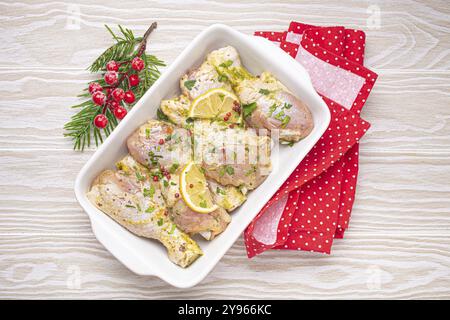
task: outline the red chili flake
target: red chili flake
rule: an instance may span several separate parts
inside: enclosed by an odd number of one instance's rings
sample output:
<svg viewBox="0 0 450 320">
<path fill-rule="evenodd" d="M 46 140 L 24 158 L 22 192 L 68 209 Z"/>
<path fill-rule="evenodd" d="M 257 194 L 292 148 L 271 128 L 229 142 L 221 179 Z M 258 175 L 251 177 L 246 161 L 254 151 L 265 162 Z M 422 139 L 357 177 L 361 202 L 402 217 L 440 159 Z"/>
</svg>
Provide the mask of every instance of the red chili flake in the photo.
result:
<svg viewBox="0 0 450 320">
<path fill-rule="evenodd" d="M 226 115 L 228 117 L 232 116 L 231 115 L 231 112 L 227 112 Z"/>
<path fill-rule="evenodd" d="M 158 143 L 160 144 L 158 145 L 163 145 L 165 142 L 165 140 L 161 138 Z"/>
<path fill-rule="evenodd" d="M 189 187 L 192 188 L 195 186 L 192 184 L 190 184 Z"/>
<path fill-rule="evenodd" d="M 230 123 L 229 128 L 233 129 L 235 126 L 235 124 L 231 124 Z"/>
<path fill-rule="evenodd" d="M 165 175 L 168 180 L 172 179 L 171 178 L 171 175 L 168 173 Z"/>
<path fill-rule="evenodd" d="M 222 119 L 226 122 L 230 119 L 228 118 L 230 117 L 226 116 Z"/>
<path fill-rule="evenodd" d="M 158 182 L 156 181 L 160 181 L 159 180 L 158 176 L 154 175 L 156 176 L 153 176 L 153 181 Z"/>
<path fill-rule="evenodd" d="M 175 198 L 179 198 L 180 194 L 179 196 L 179 193 L 175 193 Z"/>
</svg>

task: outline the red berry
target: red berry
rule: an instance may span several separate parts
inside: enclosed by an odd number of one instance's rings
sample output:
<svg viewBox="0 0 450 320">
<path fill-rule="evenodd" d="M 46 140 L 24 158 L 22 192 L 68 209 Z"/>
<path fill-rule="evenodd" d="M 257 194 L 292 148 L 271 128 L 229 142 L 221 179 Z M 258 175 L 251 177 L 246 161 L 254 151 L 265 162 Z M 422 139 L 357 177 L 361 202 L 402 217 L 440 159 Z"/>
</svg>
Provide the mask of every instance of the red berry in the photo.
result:
<svg viewBox="0 0 450 320">
<path fill-rule="evenodd" d="M 129 82 L 130 86 L 137 86 L 139 84 L 140 80 L 138 75 L 137 74 L 133 74 L 129 76 Z"/>
<path fill-rule="evenodd" d="M 108 123 L 108 121 L 107 117 L 103 114 L 98 114 L 94 119 L 94 124 L 96 127 L 101 129 L 106 127 Z"/>
<path fill-rule="evenodd" d="M 161 138 L 158 143 L 160 144 L 158 145 L 163 145 L 165 142 L 165 140 Z"/>
<path fill-rule="evenodd" d="M 154 175 L 156 176 L 153 176 L 153 181 L 157 182 L 159 180 L 158 176 Z"/>
<path fill-rule="evenodd" d="M 125 95 L 125 94 L 124 90 L 120 88 L 116 88 L 112 93 L 113 94 L 111 94 L 114 99 L 119 102 L 124 99 Z"/>
<path fill-rule="evenodd" d="M 129 104 L 133 103 L 135 101 L 135 97 L 134 93 L 130 90 L 126 92 L 125 91 L 124 100 L 125 102 Z"/>
<path fill-rule="evenodd" d="M 230 117 L 226 116 L 222 119 L 226 122 L 230 119 L 228 118 Z"/>
<path fill-rule="evenodd" d="M 100 105 L 100 106 L 104 104 L 106 97 L 104 93 L 100 91 L 96 91 L 92 96 L 92 99 L 95 104 Z"/>
<path fill-rule="evenodd" d="M 118 80 L 118 76 L 116 72 L 114 71 L 109 71 L 105 73 L 104 79 L 106 83 L 111 85 L 116 83 Z"/>
<path fill-rule="evenodd" d="M 114 110 L 118 107 L 119 107 L 119 103 L 118 102 L 114 100 L 110 100 L 109 102 L 108 100 L 108 104 L 107 102 L 109 108 L 113 111 Z"/>
<path fill-rule="evenodd" d="M 140 57 L 136 57 L 132 59 L 131 65 L 133 69 L 137 71 L 141 71 L 144 67 L 144 61 Z"/>
<path fill-rule="evenodd" d="M 120 120 L 122 119 L 126 116 L 127 112 L 127 111 L 124 107 L 120 106 L 118 106 L 118 107 L 114 109 L 114 114 L 116 118 Z"/>
<path fill-rule="evenodd" d="M 116 61 L 113 60 L 109 61 L 106 65 L 106 69 L 109 71 L 118 71 L 119 69 L 119 65 Z"/>
<path fill-rule="evenodd" d="M 94 92 L 101 91 L 103 90 L 102 86 L 99 83 L 95 82 L 93 82 L 89 84 L 89 91 L 92 95 Z"/>
</svg>

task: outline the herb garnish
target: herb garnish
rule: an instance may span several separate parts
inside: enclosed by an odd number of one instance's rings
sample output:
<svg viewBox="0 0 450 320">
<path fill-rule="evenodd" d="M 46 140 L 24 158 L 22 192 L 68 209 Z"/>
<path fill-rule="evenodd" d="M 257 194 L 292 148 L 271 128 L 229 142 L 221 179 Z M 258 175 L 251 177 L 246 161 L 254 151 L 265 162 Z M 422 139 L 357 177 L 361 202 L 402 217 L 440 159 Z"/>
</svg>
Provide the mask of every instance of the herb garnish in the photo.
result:
<svg viewBox="0 0 450 320">
<path fill-rule="evenodd" d="M 270 94 L 270 90 L 266 89 L 260 89 L 259 92 L 261 94 L 266 95 Z"/>
<path fill-rule="evenodd" d="M 228 165 L 226 166 L 225 167 L 225 172 L 229 175 L 233 175 L 234 173 L 234 168 L 232 166 Z"/>
<path fill-rule="evenodd" d="M 141 175 L 142 174 L 138 171 L 135 172 L 136 177 L 138 180 L 139 181 L 143 181 L 145 180 L 145 176 Z"/>
<path fill-rule="evenodd" d="M 170 234 L 171 234 L 175 231 L 176 225 L 174 224 L 172 224 L 171 230 L 167 233 Z"/>
<path fill-rule="evenodd" d="M 148 197 L 152 198 L 153 197 L 155 193 L 155 188 L 153 184 L 152 186 L 151 184 L 150 189 L 144 188 L 143 191 L 144 197 Z"/>
<path fill-rule="evenodd" d="M 219 65 L 221 67 L 226 68 L 230 67 L 233 63 L 233 61 L 232 60 L 228 60 L 224 62 Z"/>
<path fill-rule="evenodd" d="M 199 203 L 200 207 L 204 208 L 208 207 L 207 206 L 206 200 L 203 200 Z"/>
<path fill-rule="evenodd" d="M 169 122 L 169 119 L 167 115 L 165 114 L 164 113 L 159 107 L 157 111 L 157 116 L 158 120 L 160 120 L 164 121 Z"/>
</svg>

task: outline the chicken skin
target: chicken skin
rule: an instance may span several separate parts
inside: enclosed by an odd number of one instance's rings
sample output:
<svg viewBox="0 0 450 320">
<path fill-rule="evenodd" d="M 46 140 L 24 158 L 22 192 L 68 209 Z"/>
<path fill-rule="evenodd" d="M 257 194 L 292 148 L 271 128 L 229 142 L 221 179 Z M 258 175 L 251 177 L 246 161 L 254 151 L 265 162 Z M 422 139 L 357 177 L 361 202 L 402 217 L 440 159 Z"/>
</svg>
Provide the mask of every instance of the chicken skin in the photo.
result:
<svg viewBox="0 0 450 320">
<path fill-rule="evenodd" d="M 139 236 L 158 240 L 166 247 L 170 261 L 184 268 L 193 263 L 202 253 L 196 242 L 178 228 L 174 222 L 170 219 L 158 184 L 150 180 L 150 172 L 144 167 L 139 165 L 131 156 L 127 156 L 117 164 L 118 171 L 108 170 L 104 171 L 95 179 L 87 196 L 95 206 L 131 232 Z"/>
</svg>

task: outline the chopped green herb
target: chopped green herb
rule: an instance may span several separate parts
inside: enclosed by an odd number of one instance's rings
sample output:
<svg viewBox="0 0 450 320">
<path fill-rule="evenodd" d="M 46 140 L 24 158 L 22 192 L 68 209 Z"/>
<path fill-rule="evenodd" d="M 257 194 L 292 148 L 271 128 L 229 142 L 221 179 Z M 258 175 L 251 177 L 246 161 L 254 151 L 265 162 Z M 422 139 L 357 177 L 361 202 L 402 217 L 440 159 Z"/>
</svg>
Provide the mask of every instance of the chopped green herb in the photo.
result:
<svg viewBox="0 0 450 320">
<path fill-rule="evenodd" d="M 285 144 L 290 147 L 291 147 L 296 143 L 293 141 L 291 141 Z"/>
<path fill-rule="evenodd" d="M 228 81 L 228 77 L 225 75 L 221 74 L 220 76 L 219 74 L 218 81 L 223 83 L 224 82 Z"/>
<path fill-rule="evenodd" d="M 136 207 L 132 205 L 126 204 L 125 207 L 130 208 L 135 208 L 136 210 Z"/>
<path fill-rule="evenodd" d="M 224 62 L 219 65 L 221 67 L 226 68 L 230 67 L 233 63 L 233 61 L 232 60 L 228 60 Z"/>
<path fill-rule="evenodd" d="M 163 220 L 164 219 L 160 218 L 157 223 L 159 225 L 157 226 L 162 226 L 163 224 Z"/>
<path fill-rule="evenodd" d="M 170 185 L 175 186 L 176 184 L 176 183 L 172 181 L 171 183 L 170 181 Z"/>
<path fill-rule="evenodd" d="M 148 128 L 145 129 L 146 138 L 149 139 L 150 137 L 150 129 Z"/>
<path fill-rule="evenodd" d="M 273 113 L 274 113 L 277 108 L 277 106 L 275 102 L 269 109 L 269 117 L 271 117 Z"/>
<path fill-rule="evenodd" d="M 284 128 L 287 126 L 291 119 L 287 114 L 282 120 L 281 127 Z"/>
<path fill-rule="evenodd" d="M 184 82 L 184 86 L 189 90 L 191 90 L 194 86 L 196 82 L 196 80 L 188 80 Z"/>
<path fill-rule="evenodd" d="M 249 176 L 255 173 L 256 173 L 257 169 L 257 166 L 253 165 L 251 169 L 250 169 L 244 174 L 247 176 Z"/>
<path fill-rule="evenodd" d="M 283 108 L 288 109 L 290 109 L 292 106 L 292 104 L 286 103 L 285 102 Z"/>
<path fill-rule="evenodd" d="M 155 208 L 151 206 L 147 208 L 145 212 L 148 213 L 152 213 L 155 209 Z"/>
<path fill-rule="evenodd" d="M 225 167 L 225 172 L 229 175 L 233 175 L 234 173 L 234 168 L 232 166 L 228 165 L 226 166 Z"/>
<path fill-rule="evenodd" d="M 270 90 L 264 89 L 260 89 L 259 92 L 261 94 L 266 95 L 270 94 Z"/>
<path fill-rule="evenodd" d="M 172 174 L 174 174 L 179 167 L 179 164 L 177 163 L 173 163 L 169 169 L 169 172 Z"/>
<path fill-rule="evenodd" d="M 156 155 L 153 151 L 149 151 L 148 156 L 149 154 L 150 160 L 151 165 L 156 166 L 158 163 L 158 158 L 162 158 L 162 156 L 160 155 Z"/>
<path fill-rule="evenodd" d="M 136 204 L 136 207 L 139 212 L 142 211 L 140 206 L 137 202 Z"/>
<path fill-rule="evenodd" d="M 216 193 L 219 194 L 226 195 L 226 191 L 218 187 L 216 189 Z"/>
<path fill-rule="evenodd" d="M 257 106 L 256 102 L 253 102 L 249 104 L 242 105 L 243 113 L 244 118 L 246 118 L 252 114 L 253 112 L 257 107 Z"/>
<path fill-rule="evenodd" d="M 168 188 L 167 187 L 169 186 L 169 182 L 166 180 L 163 181 L 164 187 Z"/>
</svg>

